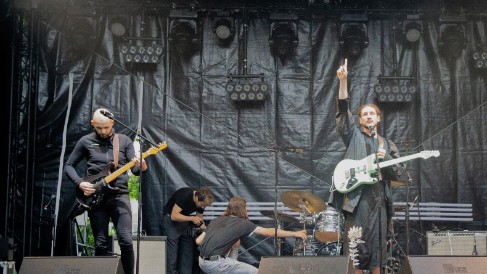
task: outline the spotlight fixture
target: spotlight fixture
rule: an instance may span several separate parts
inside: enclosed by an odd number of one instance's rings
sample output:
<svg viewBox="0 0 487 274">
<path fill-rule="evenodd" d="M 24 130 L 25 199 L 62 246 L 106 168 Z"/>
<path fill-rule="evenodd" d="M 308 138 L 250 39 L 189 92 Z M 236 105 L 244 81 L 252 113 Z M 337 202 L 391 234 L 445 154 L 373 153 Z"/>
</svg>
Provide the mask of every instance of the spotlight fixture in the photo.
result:
<svg viewBox="0 0 487 274">
<path fill-rule="evenodd" d="M 225 88 L 229 95 L 231 100 L 235 102 L 241 102 L 252 103 L 264 102 L 268 96 L 269 90 L 269 84 L 265 82 L 263 74 L 257 75 L 234 75 L 230 74 L 228 77 L 229 79 L 226 84 Z M 260 81 L 254 79 L 257 79 L 260 78 Z"/>
<path fill-rule="evenodd" d="M 404 77 L 382 76 L 378 76 L 379 83 L 374 86 L 374 91 L 379 102 L 412 102 L 415 97 L 417 92 L 417 88 L 413 77 Z"/>
<path fill-rule="evenodd" d="M 123 17 L 119 16 L 115 16 L 110 18 L 109 18 L 108 22 L 109 26 L 109 28 L 112 34 L 117 37 L 121 37 L 125 35 L 127 32 L 127 20 Z"/>
<path fill-rule="evenodd" d="M 487 69 L 487 44 L 483 49 L 479 50 L 475 50 L 472 54 L 472 59 L 474 68 L 479 69 Z"/>
<path fill-rule="evenodd" d="M 466 46 L 468 42 L 466 36 L 465 28 L 466 20 L 465 16 L 455 16 L 442 14 L 439 18 L 440 25 L 439 27 L 438 46 L 441 52 L 446 56 L 451 56 L 456 58 L 460 56 L 463 50 Z"/>
<path fill-rule="evenodd" d="M 413 43 L 417 43 L 415 42 L 419 41 L 420 37 L 423 32 L 423 23 L 420 19 L 419 15 L 407 15 L 405 20 L 403 22 L 403 32 L 404 36 L 408 42 Z"/>
<path fill-rule="evenodd" d="M 85 55 L 94 49 L 96 39 L 96 35 L 93 22 L 91 18 L 80 17 L 78 18 L 73 18 L 67 25 L 66 36 L 66 40 L 76 54 L 80 55 Z"/>
<path fill-rule="evenodd" d="M 235 34 L 235 29 L 234 20 L 230 11 L 216 11 L 211 16 L 214 22 L 213 27 L 213 31 L 218 39 L 219 43 L 224 46 L 228 45 L 232 41 Z"/>
<path fill-rule="evenodd" d="M 365 48 L 368 47 L 369 42 L 367 25 L 366 24 L 368 19 L 365 14 L 344 14 L 340 16 L 339 38 L 339 42 L 340 46 L 347 56 L 351 57 L 355 57 L 360 55 Z"/>
<path fill-rule="evenodd" d="M 181 54 L 196 51 L 199 47 L 200 43 L 198 27 L 197 18 L 198 20 L 198 15 L 196 11 L 178 10 L 172 10 L 170 13 L 171 22 L 170 20 L 170 30 L 168 40 L 171 45 L 171 48 Z"/>
<path fill-rule="evenodd" d="M 154 43 L 147 45 L 136 45 L 128 43 L 122 44 L 119 47 L 120 52 L 125 63 L 131 63 L 154 64 L 159 63 L 164 50 L 163 46 L 159 44 Z"/>
<path fill-rule="evenodd" d="M 298 37 L 297 23 L 298 17 L 295 13 L 280 13 L 276 12 L 271 14 L 269 19 L 271 20 L 270 29 L 269 45 L 270 45 L 272 53 L 280 57 L 284 57 L 292 55 L 299 42 Z"/>
</svg>

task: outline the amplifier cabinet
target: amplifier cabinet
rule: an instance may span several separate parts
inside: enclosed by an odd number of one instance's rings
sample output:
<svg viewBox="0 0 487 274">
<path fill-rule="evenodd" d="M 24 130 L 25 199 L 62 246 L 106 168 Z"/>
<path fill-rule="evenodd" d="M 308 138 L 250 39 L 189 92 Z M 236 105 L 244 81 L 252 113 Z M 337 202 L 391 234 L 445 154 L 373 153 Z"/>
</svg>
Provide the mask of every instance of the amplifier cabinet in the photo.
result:
<svg viewBox="0 0 487 274">
<path fill-rule="evenodd" d="M 140 248 L 139 269 L 139 273 L 148 274 L 157 274 L 166 273 L 166 236 L 140 236 Z M 116 239 L 115 238 L 114 245 L 114 253 L 120 255 L 120 248 Z M 135 255 L 135 259 L 137 260 L 137 237 L 133 236 L 134 251 Z M 135 265 L 136 268 L 136 262 Z"/>
<path fill-rule="evenodd" d="M 437 232 L 427 231 L 427 238 L 428 242 L 427 247 L 427 255 L 463 255 L 470 256 L 474 255 L 483 256 L 487 256 L 487 242 L 486 244 L 487 235 L 487 231 L 443 231 Z M 473 254 L 475 250 L 477 254 Z"/>
</svg>

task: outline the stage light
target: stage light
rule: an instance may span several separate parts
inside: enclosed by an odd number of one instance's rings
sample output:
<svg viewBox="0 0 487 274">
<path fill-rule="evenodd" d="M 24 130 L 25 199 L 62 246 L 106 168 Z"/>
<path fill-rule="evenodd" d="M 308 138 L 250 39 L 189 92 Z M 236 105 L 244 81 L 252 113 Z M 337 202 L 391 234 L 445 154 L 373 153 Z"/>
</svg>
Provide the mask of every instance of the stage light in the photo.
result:
<svg viewBox="0 0 487 274">
<path fill-rule="evenodd" d="M 127 32 L 127 20 L 123 17 L 119 16 L 115 16 L 110 18 L 109 19 L 109 27 L 112 34 L 117 37 L 121 37 L 125 35 Z"/>
<path fill-rule="evenodd" d="M 440 23 L 438 41 L 438 46 L 440 51 L 444 56 L 457 58 L 461 55 L 463 50 L 466 46 L 468 42 L 466 37 L 465 28 L 466 18 L 462 16 L 457 16 L 441 15 L 439 19 Z"/>
<path fill-rule="evenodd" d="M 407 15 L 405 20 L 403 22 L 403 32 L 404 36 L 408 42 L 413 43 L 417 43 L 415 42 L 419 41 L 420 37 L 423 32 L 423 24 L 421 20 L 420 19 L 419 15 Z"/>
<path fill-rule="evenodd" d="M 339 42 L 340 46 L 347 56 L 351 57 L 355 57 L 360 55 L 364 49 L 368 47 L 369 42 L 367 25 L 366 24 L 367 20 L 367 16 L 364 14 L 343 14 L 340 18 Z"/>
<path fill-rule="evenodd" d="M 268 96 L 269 84 L 264 81 L 263 75 L 228 75 L 229 79 L 226 84 L 225 88 L 228 93 L 231 100 L 235 102 L 248 103 L 255 103 L 264 102 Z M 256 78 L 260 78 L 260 80 L 256 80 Z"/>
<path fill-rule="evenodd" d="M 374 92 L 378 101 L 381 102 L 388 102 L 405 103 L 413 101 L 417 93 L 417 89 L 412 77 L 385 77 L 379 76 L 379 83 L 374 86 Z"/>
<path fill-rule="evenodd" d="M 197 12 L 193 11 L 179 10 L 172 10 L 170 13 L 170 18 L 172 18 L 170 22 L 170 31 L 168 39 L 172 49 L 181 54 L 186 53 L 191 53 L 199 49 L 200 41 L 199 36 L 198 25 L 197 20 L 198 16 Z"/>
<path fill-rule="evenodd" d="M 73 52 L 81 56 L 91 52 L 96 44 L 96 36 L 95 32 L 94 25 L 91 18 L 85 17 L 75 17 L 69 22 L 68 22 L 66 34 L 66 40 L 73 50 Z"/>
<path fill-rule="evenodd" d="M 270 28 L 269 44 L 271 48 L 272 53 L 277 56 L 284 57 L 292 55 L 299 42 L 298 35 L 297 27 L 297 23 L 298 18 L 296 14 L 290 13 L 273 13 L 269 16 L 271 21 Z"/>
<path fill-rule="evenodd" d="M 123 60 L 127 63 L 138 63 L 155 64 L 159 63 L 161 56 L 164 50 L 161 44 L 154 43 L 147 45 L 140 44 L 138 45 L 124 43 L 119 46 L 119 50 L 122 56 Z"/>
<path fill-rule="evenodd" d="M 479 69 L 487 69 L 487 50 L 483 50 L 485 51 L 474 51 L 472 55 L 472 59 L 474 68 Z"/>
</svg>

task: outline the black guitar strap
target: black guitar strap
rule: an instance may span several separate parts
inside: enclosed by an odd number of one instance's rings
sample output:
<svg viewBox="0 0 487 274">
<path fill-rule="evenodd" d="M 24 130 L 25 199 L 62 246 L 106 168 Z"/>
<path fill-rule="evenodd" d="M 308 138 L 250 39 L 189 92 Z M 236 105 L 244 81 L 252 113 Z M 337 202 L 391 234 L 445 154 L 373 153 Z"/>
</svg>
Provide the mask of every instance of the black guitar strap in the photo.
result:
<svg viewBox="0 0 487 274">
<path fill-rule="evenodd" d="M 114 164 L 115 169 L 118 165 L 119 142 L 118 134 L 114 134 L 113 141 L 113 146 Z"/>
</svg>

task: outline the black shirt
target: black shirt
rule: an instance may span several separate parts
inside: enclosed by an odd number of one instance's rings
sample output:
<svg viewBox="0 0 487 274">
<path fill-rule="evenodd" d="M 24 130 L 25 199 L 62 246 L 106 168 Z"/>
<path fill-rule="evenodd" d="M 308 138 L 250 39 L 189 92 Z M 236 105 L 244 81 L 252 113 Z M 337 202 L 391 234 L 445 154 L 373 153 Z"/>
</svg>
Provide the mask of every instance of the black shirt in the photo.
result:
<svg viewBox="0 0 487 274">
<path fill-rule="evenodd" d="M 195 189 L 188 187 L 179 189 L 173 194 L 165 205 L 163 210 L 163 214 L 170 215 L 175 204 L 176 204 L 182 209 L 181 214 L 188 216 L 195 212 L 203 214 L 204 210 L 203 208 L 198 208 L 195 203 L 193 199 Z"/>
</svg>

